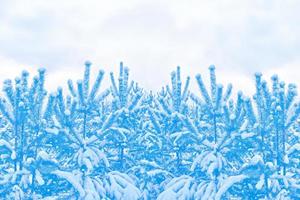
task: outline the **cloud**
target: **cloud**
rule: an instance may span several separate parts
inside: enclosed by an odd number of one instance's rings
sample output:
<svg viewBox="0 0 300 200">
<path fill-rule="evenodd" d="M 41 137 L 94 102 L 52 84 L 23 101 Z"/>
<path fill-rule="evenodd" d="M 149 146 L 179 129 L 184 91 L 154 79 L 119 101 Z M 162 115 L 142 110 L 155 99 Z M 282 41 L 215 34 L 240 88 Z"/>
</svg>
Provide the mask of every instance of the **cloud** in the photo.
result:
<svg viewBox="0 0 300 200">
<path fill-rule="evenodd" d="M 25 69 L 29 72 L 31 73 L 35 71 L 34 67 L 26 65 L 19 63 L 12 59 L 0 56 L 0 82 L 1 86 L 4 80 L 9 79 L 14 80 L 17 76 L 20 77 L 22 70 L 19 69 Z M 0 90 L 0 95 L 2 92 L 2 90 Z M 0 87 L 1 89 L 2 87 Z"/>
<path fill-rule="evenodd" d="M 9 1 L 2 5 L 0 15 L 0 54 L 6 61 L 1 61 L 1 68 L 9 60 L 19 66 L 12 69 L 19 73 L 22 68 L 31 66 L 48 68 L 49 81 L 51 77 L 59 77 L 59 81 L 49 83 L 49 87 L 54 88 L 59 84 L 65 84 L 64 77 L 77 78 L 83 70 L 83 62 L 88 59 L 95 63 L 94 70 L 101 68 L 108 72 L 113 71 L 117 72 L 119 62 L 123 61 L 131 70 L 130 76 L 148 89 L 158 90 L 163 85 L 169 83 L 169 73 L 180 65 L 184 74 L 193 76 L 197 73 L 207 74 L 207 67 L 211 64 L 215 64 L 221 81 L 234 83 L 238 89 L 253 91 L 253 75 L 257 70 L 269 74 L 273 72 L 281 72 L 284 78 L 295 82 L 298 78 L 292 75 L 298 70 L 296 66 L 300 61 L 299 53 L 300 43 L 298 36 L 300 34 L 299 19 L 300 2 L 296 0 L 280 1 L 262 1 L 256 0 L 236 1 L 232 0 L 226 1 L 206 0 L 185 2 L 181 1 L 140 1 L 136 0 L 124 1 L 101 1 L 95 0 L 87 1 L 83 0 L 71 1 L 45 1 L 31 0 L 29 1 Z M 8 72 L 1 71 L 1 77 Z"/>
<path fill-rule="evenodd" d="M 282 66 L 276 66 L 270 70 L 265 70 L 264 74 L 265 78 L 271 79 L 270 78 L 271 76 L 275 74 L 277 74 L 279 77 L 280 81 L 284 81 L 286 84 L 293 83 L 297 85 L 298 86 L 300 86 L 299 73 L 300 75 L 300 62 L 290 62 L 292 63 L 288 63 Z"/>
</svg>

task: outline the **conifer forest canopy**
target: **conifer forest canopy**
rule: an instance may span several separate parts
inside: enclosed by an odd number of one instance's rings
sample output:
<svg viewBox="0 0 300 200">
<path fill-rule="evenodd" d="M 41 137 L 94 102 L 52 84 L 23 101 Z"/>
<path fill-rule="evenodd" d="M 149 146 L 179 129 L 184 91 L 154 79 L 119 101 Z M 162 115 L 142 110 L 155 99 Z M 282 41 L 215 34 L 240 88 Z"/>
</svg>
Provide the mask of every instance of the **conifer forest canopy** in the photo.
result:
<svg viewBox="0 0 300 200">
<path fill-rule="evenodd" d="M 179 66 L 171 73 L 170 84 L 164 87 L 158 92 L 147 91 L 130 79 L 128 68 L 121 63 L 119 73 L 107 74 L 99 70 L 95 81 L 90 81 L 91 62 L 86 62 L 82 80 L 68 80 L 66 90 L 59 86 L 56 92 L 47 91 L 45 87 L 46 69 L 39 69 L 36 76 L 29 78 L 29 73 L 25 70 L 17 78 L 3 81 L 0 99 L 0 199 L 7 200 L 39 199 L 48 200 L 100 200 L 104 199 L 123 200 L 157 199 L 162 200 L 211 200 L 232 199 L 249 200 L 262 199 L 267 200 L 274 199 L 279 200 L 300 199 L 300 105 L 297 101 L 297 87 L 293 84 L 286 84 L 275 74 L 268 82 L 259 72 L 252 78 L 256 89 L 254 94 L 247 96 L 241 92 L 232 95 L 232 84 L 224 85 L 217 83 L 215 67 L 210 65 L 208 72 L 210 79 L 208 83 L 203 81 L 203 75 L 198 74 L 192 77 L 182 77 Z M 190 89 L 190 79 L 195 79 L 199 89 L 192 93 Z M 104 76 L 110 77 L 109 87 L 100 86 Z"/>
</svg>

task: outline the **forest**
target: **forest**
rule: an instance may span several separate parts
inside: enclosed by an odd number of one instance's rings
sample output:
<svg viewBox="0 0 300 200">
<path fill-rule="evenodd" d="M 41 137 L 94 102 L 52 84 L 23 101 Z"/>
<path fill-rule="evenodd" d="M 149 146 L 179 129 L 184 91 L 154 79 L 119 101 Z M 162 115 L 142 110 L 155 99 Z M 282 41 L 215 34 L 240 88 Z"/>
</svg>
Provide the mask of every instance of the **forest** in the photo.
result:
<svg viewBox="0 0 300 200">
<path fill-rule="evenodd" d="M 204 81 L 204 75 L 198 74 L 193 77 L 182 77 L 180 66 L 170 73 L 170 82 L 159 91 L 148 91 L 140 87 L 138 83 L 130 79 L 128 67 L 120 63 L 119 73 L 112 72 L 107 74 L 100 68 L 95 80 L 91 81 L 91 62 L 87 61 L 80 80 L 67 80 L 67 87 L 58 87 L 54 93 L 45 89 L 46 69 L 42 68 L 37 71 L 35 76 L 30 78 L 28 71 L 23 71 L 17 78 L 4 80 L 0 100 L 0 199 L 7 200 L 66 200 L 139 200 L 143 199 L 174 200 L 259 200 L 286 200 L 300 199 L 300 105 L 295 84 L 286 84 L 275 74 L 268 82 L 259 72 L 252 77 L 255 91 L 250 97 L 240 91 L 233 95 L 233 86 L 217 82 L 215 65 L 208 68 L 209 82 Z M 199 89 L 193 93 L 190 89 L 190 80 L 195 79 Z M 109 87 L 105 88 L 101 86 L 104 76 L 110 77 Z"/>
</svg>

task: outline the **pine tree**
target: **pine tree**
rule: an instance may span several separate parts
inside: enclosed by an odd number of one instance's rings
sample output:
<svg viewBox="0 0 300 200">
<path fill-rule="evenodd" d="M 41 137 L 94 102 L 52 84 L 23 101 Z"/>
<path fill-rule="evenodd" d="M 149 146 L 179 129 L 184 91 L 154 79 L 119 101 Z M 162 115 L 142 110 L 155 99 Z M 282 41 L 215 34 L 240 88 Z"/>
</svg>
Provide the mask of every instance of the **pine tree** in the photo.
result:
<svg viewBox="0 0 300 200">
<path fill-rule="evenodd" d="M 85 200 L 96 199 L 126 199 L 130 200 L 147 199 L 197 199 L 201 200 L 236 199 L 299 199 L 300 189 L 299 157 L 300 149 L 300 104 L 297 100 L 297 87 L 293 84 L 286 85 L 274 74 L 270 87 L 259 72 L 255 76 L 255 95 L 251 98 L 244 96 L 242 92 L 232 95 L 232 85 L 229 83 L 225 91 L 223 84 L 218 84 L 214 66 L 209 66 L 210 87 L 206 86 L 201 75 L 195 75 L 200 91 L 200 95 L 189 90 L 190 78 L 183 84 L 180 66 L 171 75 L 171 83 L 156 93 L 152 91 L 148 92 L 129 79 L 129 69 L 121 63 L 118 79 L 110 72 L 111 86 L 101 91 L 100 87 L 104 76 L 104 71 L 99 70 L 94 83 L 90 84 L 91 63 L 86 61 L 83 78 L 75 82 L 69 79 L 67 92 L 60 87 L 54 92 L 48 94 L 45 88 L 45 69 L 38 70 L 38 74 L 30 81 L 29 73 L 25 71 L 13 81 L 5 80 L 3 84 L 3 91 L 0 95 L 0 199 L 80 199 Z"/>
</svg>

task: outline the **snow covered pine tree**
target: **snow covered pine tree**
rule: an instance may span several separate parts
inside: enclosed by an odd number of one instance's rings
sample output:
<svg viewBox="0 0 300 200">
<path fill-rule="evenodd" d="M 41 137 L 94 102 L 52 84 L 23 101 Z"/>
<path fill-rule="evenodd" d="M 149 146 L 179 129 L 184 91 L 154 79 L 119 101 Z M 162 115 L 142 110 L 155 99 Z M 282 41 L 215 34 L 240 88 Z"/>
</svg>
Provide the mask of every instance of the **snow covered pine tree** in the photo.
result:
<svg viewBox="0 0 300 200">
<path fill-rule="evenodd" d="M 196 81 L 200 90 L 200 95 L 190 90 L 190 76 L 183 83 L 179 66 L 171 75 L 171 84 L 164 87 L 158 93 L 145 91 L 135 82 L 129 80 L 129 69 L 121 63 L 118 79 L 110 72 L 110 87 L 99 90 L 105 73 L 100 69 L 91 85 L 91 63 L 86 61 L 82 80 L 75 83 L 71 80 L 67 81 L 68 91 L 58 88 L 56 92 L 47 92 L 45 88 L 45 69 L 38 70 L 38 74 L 30 81 L 28 72 L 24 71 L 14 80 L 4 80 L 3 91 L 0 95 L 0 199 L 13 199 L 17 200 L 40 199 L 101 200 L 99 199 L 130 200 L 150 199 L 173 200 L 268 199 L 287 200 L 300 199 L 300 103 L 295 103 L 297 96 L 296 85 L 280 82 L 277 75 L 273 75 L 270 89 L 260 73 L 255 74 L 255 82 L 256 92 L 252 98 L 245 97 L 242 92 L 232 94 L 232 84 L 228 85 L 225 90 L 223 85 L 217 83 L 214 65 L 209 67 L 210 87 L 205 86 L 202 75 L 196 75 Z"/>
</svg>

